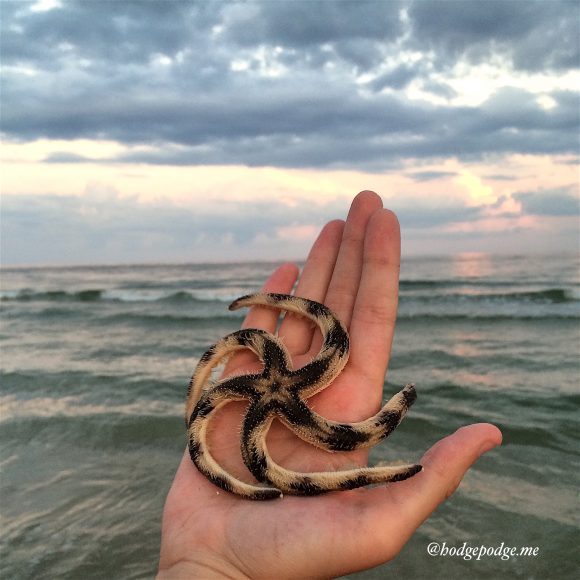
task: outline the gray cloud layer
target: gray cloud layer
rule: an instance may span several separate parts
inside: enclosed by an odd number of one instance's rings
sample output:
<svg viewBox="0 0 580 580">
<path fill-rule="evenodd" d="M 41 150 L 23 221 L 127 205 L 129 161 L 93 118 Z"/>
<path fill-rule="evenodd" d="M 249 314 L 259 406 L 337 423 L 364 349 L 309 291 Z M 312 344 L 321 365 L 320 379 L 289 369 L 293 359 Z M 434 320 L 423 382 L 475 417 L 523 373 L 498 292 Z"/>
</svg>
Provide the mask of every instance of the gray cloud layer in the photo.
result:
<svg viewBox="0 0 580 580">
<path fill-rule="evenodd" d="M 577 152 L 578 103 L 576 94 L 564 91 L 551 94 L 556 106 L 550 109 L 541 108 L 534 95 L 520 88 L 503 88 L 477 108 L 406 99 L 402 92 L 411 82 L 434 95 L 450 98 L 454 90 L 435 76 L 461 61 L 476 64 L 500 58 L 518 72 L 544 71 L 560 74 L 579 65 L 579 8 L 576 2 L 515 1 L 457 2 L 166 2 L 69 0 L 59 9 L 31 12 L 31 2 L 2 1 L 3 131 L 7 137 L 19 140 L 93 138 L 112 139 L 128 145 L 152 145 L 152 151 L 127 154 L 114 160 L 162 164 L 214 164 L 231 163 L 296 167 L 386 168 L 407 157 L 439 158 L 443 157 L 478 158 L 488 154 L 517 153 L 567 154 Z M 418 51 L 423 58 L 412 62 L 398 59 L 410 51 Z M 56 155 L 48 161 L 81 161 Z"/>
<path fill-rule="evenodd" d="M 427 45 L 434 50 L 444 67 L 446 62 L 464 57 L 473 62 L 481 62 L 498 53 L 511 61 L 515 69 L 533 71 L 550 69 L 563 70 L 578 67 L 580 60 L 580 48 L 578 16 L 578 3 L 573 0 L 558 2 L 545 1 L 487 0 L 480 2 L 464 2 L 458 0 L 445 1 L 415 1 L 410 8 L 410 16 L 418 49 L 424 50 Z"/>
<path fill-rule="evenodd" d="M 514 193 L 512 197 L 517 201 L 521 203 L 523 211 L 528 214 L 540 216 L 580 216 L 580 200 L 577 194 L 577 186 L 573 185 L 569 187 L 559 188 L 552 190 L 538 190 L 530 192 L 522 192 Z"/>
</svg>

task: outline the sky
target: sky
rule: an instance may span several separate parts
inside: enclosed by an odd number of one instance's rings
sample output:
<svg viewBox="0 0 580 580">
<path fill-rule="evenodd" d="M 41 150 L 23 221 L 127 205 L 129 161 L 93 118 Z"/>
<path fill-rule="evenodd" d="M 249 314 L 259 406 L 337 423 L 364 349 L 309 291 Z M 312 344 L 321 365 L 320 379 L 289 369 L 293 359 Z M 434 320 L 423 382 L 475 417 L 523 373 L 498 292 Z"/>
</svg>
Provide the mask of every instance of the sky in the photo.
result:
<svg viewBox="0 0 580 580">
<path fill-rule="evenodd" d="M 2 154 L 1 259 L 4 266 L 303 259 L 324 222 L 345 215 L 353 195 L 372 188 L 397 215 L 402 227 L 403 255 L 481 252 L 512 254 L 576 252 L 579 248 L 580 2 L 555 0 L 261 1 L 1 0 Z"/>
</svg>

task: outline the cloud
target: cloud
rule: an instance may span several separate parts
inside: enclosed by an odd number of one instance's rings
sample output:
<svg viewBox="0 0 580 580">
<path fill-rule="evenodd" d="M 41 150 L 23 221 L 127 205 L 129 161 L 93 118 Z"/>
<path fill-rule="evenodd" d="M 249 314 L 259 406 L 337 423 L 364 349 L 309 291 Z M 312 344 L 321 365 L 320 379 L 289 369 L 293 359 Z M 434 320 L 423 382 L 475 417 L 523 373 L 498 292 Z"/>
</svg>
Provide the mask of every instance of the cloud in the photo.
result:
<svg viewBox="0 0 580 580">
<path fill-rule="evenodd" d="M 420 51 L 429 49 L 435 52 L 438 64 L 448 67 L 452 63 L 464 58 L 477 64 L 499 55 L 510 60 L 515 69 L 534 71 L 545 69 L 565 70 L 578 67 L 580 60 L 580 27 L 578 3 L 574 1 L 548 2 L 541 0 L 529 0 L 522 2 L 515 0 L 487 0 L 483 2 L 473 2 L 426 0 L 416 0 L 410 5 L 409 16 L 413 31 L 413 43 Z"/>
<path fill-rule="evenodd" d="M 94 162 L 97 160 L 73 153 L 67 152 L 56 152 L 58 153 L 53 153 L 47 156 L 43 161 L 47 163 L 79 163 Z"/>
<path fill-rule="evenodd" d="M 458 64 L 500 61 L 522 70 L 553 69 L 559 73 L 575 67 L 574 3 L 566 2 L 234 2 L 89 2 L 69 0 L 53 10 L 32 11 L 30 2 L 3 3 L 2 33 L 3 85 L 3 134 L 12 140 L 61 139 L 105 139 L 142 148 L 101 162 L 134 162 L 175 165 L 234 164 L 261 166 L 379 169 L 391 168 L 407 158 L 444 158 L 477 159 L 510 153 L 565 154 L 576 152 L 579 121 L 576 92 L 545 88 L 553 108 L 541 107 L 536 89 L 515 86 L 491 91 L 491 96 L 476 106 L 456 102 L 457 90 L 450 82 L 452 68 Z M 76 162 L 82 159 L 56 155 L 46 161 Z M 523 56 L 536 55 L 530 65 Z"/>
<path fill-rule="evenodd" d="M 283 59 L 287 63 L 301 63 L 318 67 L 338 59 L 354 65 L 361 71 L 370 69 L 382 61 L 385 38 L 392 44 L 405 32 L 400 13 L 403 3 L 398 1 L 382 2 L 359 0 L 346 0 L 339 2 L 262 2 L 245 5 L 239 4 L 227 7 L 224 11 L 224 37 L 236 45 L 252 49 L 257 45 L 282 46 L 290 53 Z"/>
<path fill-rule="evenodd" d="M 580 199 L 577 192 L 577 186 L 573 185 L 552 190 L 544 189 L 528 192 L 521 192 L 515 193 L 511 196 L 521 204 L 523 212 L 530 215 L 543 216 L 576 216 L 580 215 Z"/>
<path fill-rule="evenodd" d="M 368 83 L 369 87 L 373 90 L 379 92 L 386 88 L 395 89 L 401 89 L 406 87 L 424 71 L 424 67 L 417 63 L 411 64 L 404 63 L 406 64 L 401 64 L 390 70 L 378 76 Z"/>
<path fill-rule="evenodd" d="M 145 150 L 139 148 L 100 161 L 104 163 L 116 162 L 173 165 L 208 165 L 239 164 L 253 166 L 353 168 L 376 170 L 392 167 L 406 158 L 439 159 L 453 157 L 469 160 L 510 153 L 535 154 L 572 154 L 577 148 L 577 109 L 572 96 L 562 92 L 554 95 L 560 105 L 550 110 L 543 109 L 531 94 L 521 90 L 508 88 L 500 91 L 480 107 L 459 107 L 410 104 L 393 95 L 379 95 L 371 103 L 357 96 L 349 95 L 339 87 L 330 87 L 325 95 L 317 97 L 306 89 L 302 93 L 279 100 L 273 93 L 267 98 L 254 86 L 245 91 L 236 102 L 230 104 L 221 96 L 212 100 L 199 98 L 194 103 L 185 98 L 171 103 L 142 102 L 137 110 L 130 109 L 113 99 L 94 104 L 90 101 L 72 102 L 52 110 L 48 107 L 31 118 L 24 109 L 4 116 L 5 127 L 31 139 L 38 134 L 55 139 L 71 139 L 80 136 L 115 140 L 130 145 L 150 144 Z M 64 115 L 64 109 L 77 110 L 72 118 Z M 318 108 L 310 107 L 310 101 L 318 98 Z M 65 160 L 60 154 L 46 161 Z"/>
<path fill-rule="evenodd" d="M 107 2 L 76 0 L 66 0 L 54 9 L 39 12 L 31 10 L 34 1 L 2 2 L 3 20 L 2 50 L 4 62 L 11 64 L 31 64 L 43 69 L 58 70 L 74 59 L 84 59 L 89 68 L 106 63 L 113 65 L 111 72 L 129 65 L 147 65 L 154 54 L 174 55 L 190 43 L 203 41 L 196 32 L 203 32 L 203 37 L 208 35 L 212 25 L 218 22 L 219 14 L 213 8 L 202 3 L 125 0 L 121 2 Z"/>
<path fill-rule="evenodd" d="M 181 205 L 165 201 L 141 202 L 137 197 L 123 197 L 113 188 L 93 183 L 83 196 L 34 195 L 4 196 L 2 212 L 2 262 L 6 265 L 17 263 L 106 263 L 127 262 L 235 260 L 256 258 L 293 259 L 304 257 L 318 230 L 329 220 L 346 216 L 350 199 L 338 197 L 317 203 L 304 199 L 272 203 L 271 199 L 248 201 L 218 198 L 209 202 L 196 196 Z M 404 228 L 426 231 L 482 215 L 482 208 L 467 206 L 459 199 L 442 201 L 435 198 L 419 205 L 414 196 L 396 196 L 388 205 L 397 213 Z"/>
<path fill-rule="evenodd" d="M 418 172 L 414 172 L 407 175 L 416 182 L 422 182 L 431 181 L 453 177 L 457 175 L 456 172 L 442 171 L 422 171 Z"/>
<path fill-rule="evenodd" d="M 500 173 L 495 173 L 497 174 L 490 174 L 483 177 L 487 180 L 498 181 L 514 181 L 518 178 L 513 175 L 504 174 Z"/>
<path fill-rule="evenodd" d="M 2 260 L 3 264 L 20 263 L 80 263 L 149 262 L 163 260 L 188 260 L 192 261 L 249 259 L 263 253 L 259 243 L 269 245 L 274 257 L 292 257 L 292 250 L 298 248 L 296 255 L 300 256 L 309 240 L 305 239 L 303 226 L 320 227 L 329 216 L 346 214 L 347 202 L 339 199 L 324 205 L 305 204 L 295 207 L 263 201 L 247 202 L 223 199 L 203 204 L 196 198 L 186 205 L 171 204 L 166 201 L 144 203 L 133 197 L 121 197 L 114 188 L 93 184 L 82 197 L 50 195 L 7 196 L 3 199 L 2 222 Z M 300 233 L 294 245 L 287 240 L 290 225 Z"/>
</svg>

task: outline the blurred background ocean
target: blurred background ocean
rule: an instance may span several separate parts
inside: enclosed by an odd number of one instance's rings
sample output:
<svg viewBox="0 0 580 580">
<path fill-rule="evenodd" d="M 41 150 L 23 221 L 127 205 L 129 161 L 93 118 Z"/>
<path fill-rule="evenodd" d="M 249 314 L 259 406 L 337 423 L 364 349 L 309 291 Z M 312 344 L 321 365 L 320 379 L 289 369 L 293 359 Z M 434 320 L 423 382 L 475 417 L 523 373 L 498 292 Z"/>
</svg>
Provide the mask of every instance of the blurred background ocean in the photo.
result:
<svg viewBox="0 0 580 580">
<path fill-rule="evenodd" d="M 269 263 L 39 268 L 2 269 L 2 385 L 1 428 L 2 578 L 149 578 L 157 571 L 162 506 L 185 444 L 182 410 L 187 382 L 198 358 L 211 342 L 238 327 L 244 313 L 227 311 L 228 301 L 258 288 L 275 265 Z M 501 427 L 505 444 L 479 460 L 453 497 L 426 522 L 394 562 L 351 578 L 405 577 L 410 578 L 573 578 L 577 572 L 580 374 L 580 291 L 578 256 L 529 257 L 476 254 L 450 257 L 410 257 L 402 263 L 399 319 L 385 391 L 385 399 L 408 381 L 416 382 L 419 398 L 400 428 L 371 454 L 371 461 L 419 458 L 434 442 L 467 423 L 489 421 Z M 537 557 L 483 558 L 477 562 L 427 555 L 427 545 L 434 540 L 449 545 L 539 547 Z"/>
</svg>

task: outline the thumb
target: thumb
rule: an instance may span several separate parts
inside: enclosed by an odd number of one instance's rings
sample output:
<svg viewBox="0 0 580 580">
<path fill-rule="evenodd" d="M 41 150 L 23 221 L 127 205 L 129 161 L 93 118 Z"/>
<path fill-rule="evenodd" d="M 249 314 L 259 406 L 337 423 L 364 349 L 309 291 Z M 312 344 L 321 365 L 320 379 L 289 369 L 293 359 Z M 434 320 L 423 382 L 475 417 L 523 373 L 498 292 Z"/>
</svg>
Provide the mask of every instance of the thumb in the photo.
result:
<svg viewBox="0 0 580 580">
<path fill-rule="evenodd" d="M 422 477 L 416 480 L 414 485 L 410 485 L 406 493 L 420 496 L 423 500 L 416 505 L 422 507 L 425 518 L 443 501 L 449 497 L 457 488 L 466 472 L 482 455 L 502 443 L 502 432 L 494 425 L 483 423 L 462 427 L 453 434 L 439 441 L 424 455 L 421 461 L 423 468 Z"/>
<path fill-rule="evenodd" d="M 502 434 L 498 428 L 490 424 L 481 423 L 460 428 L 454 433 L 436 443 L 422 458 L 423 471 L 408 480 L 384 487 L 370 490 L 375 509 L 369 513 L 374 513 L 376 529 L 390 527 L 384 530 L 385 534 L 380 551 L 388 552 L 391 558 L 396 555 L 423 521 L 428 518 L 435 509 L 455 491 L 467 471 L 481 455 L 501 444 Z M 397 522 L 397 533 L 393 535 L 392 522 Z M 383 525 L 379 526 L 382 519 Z"/>
</svg>

